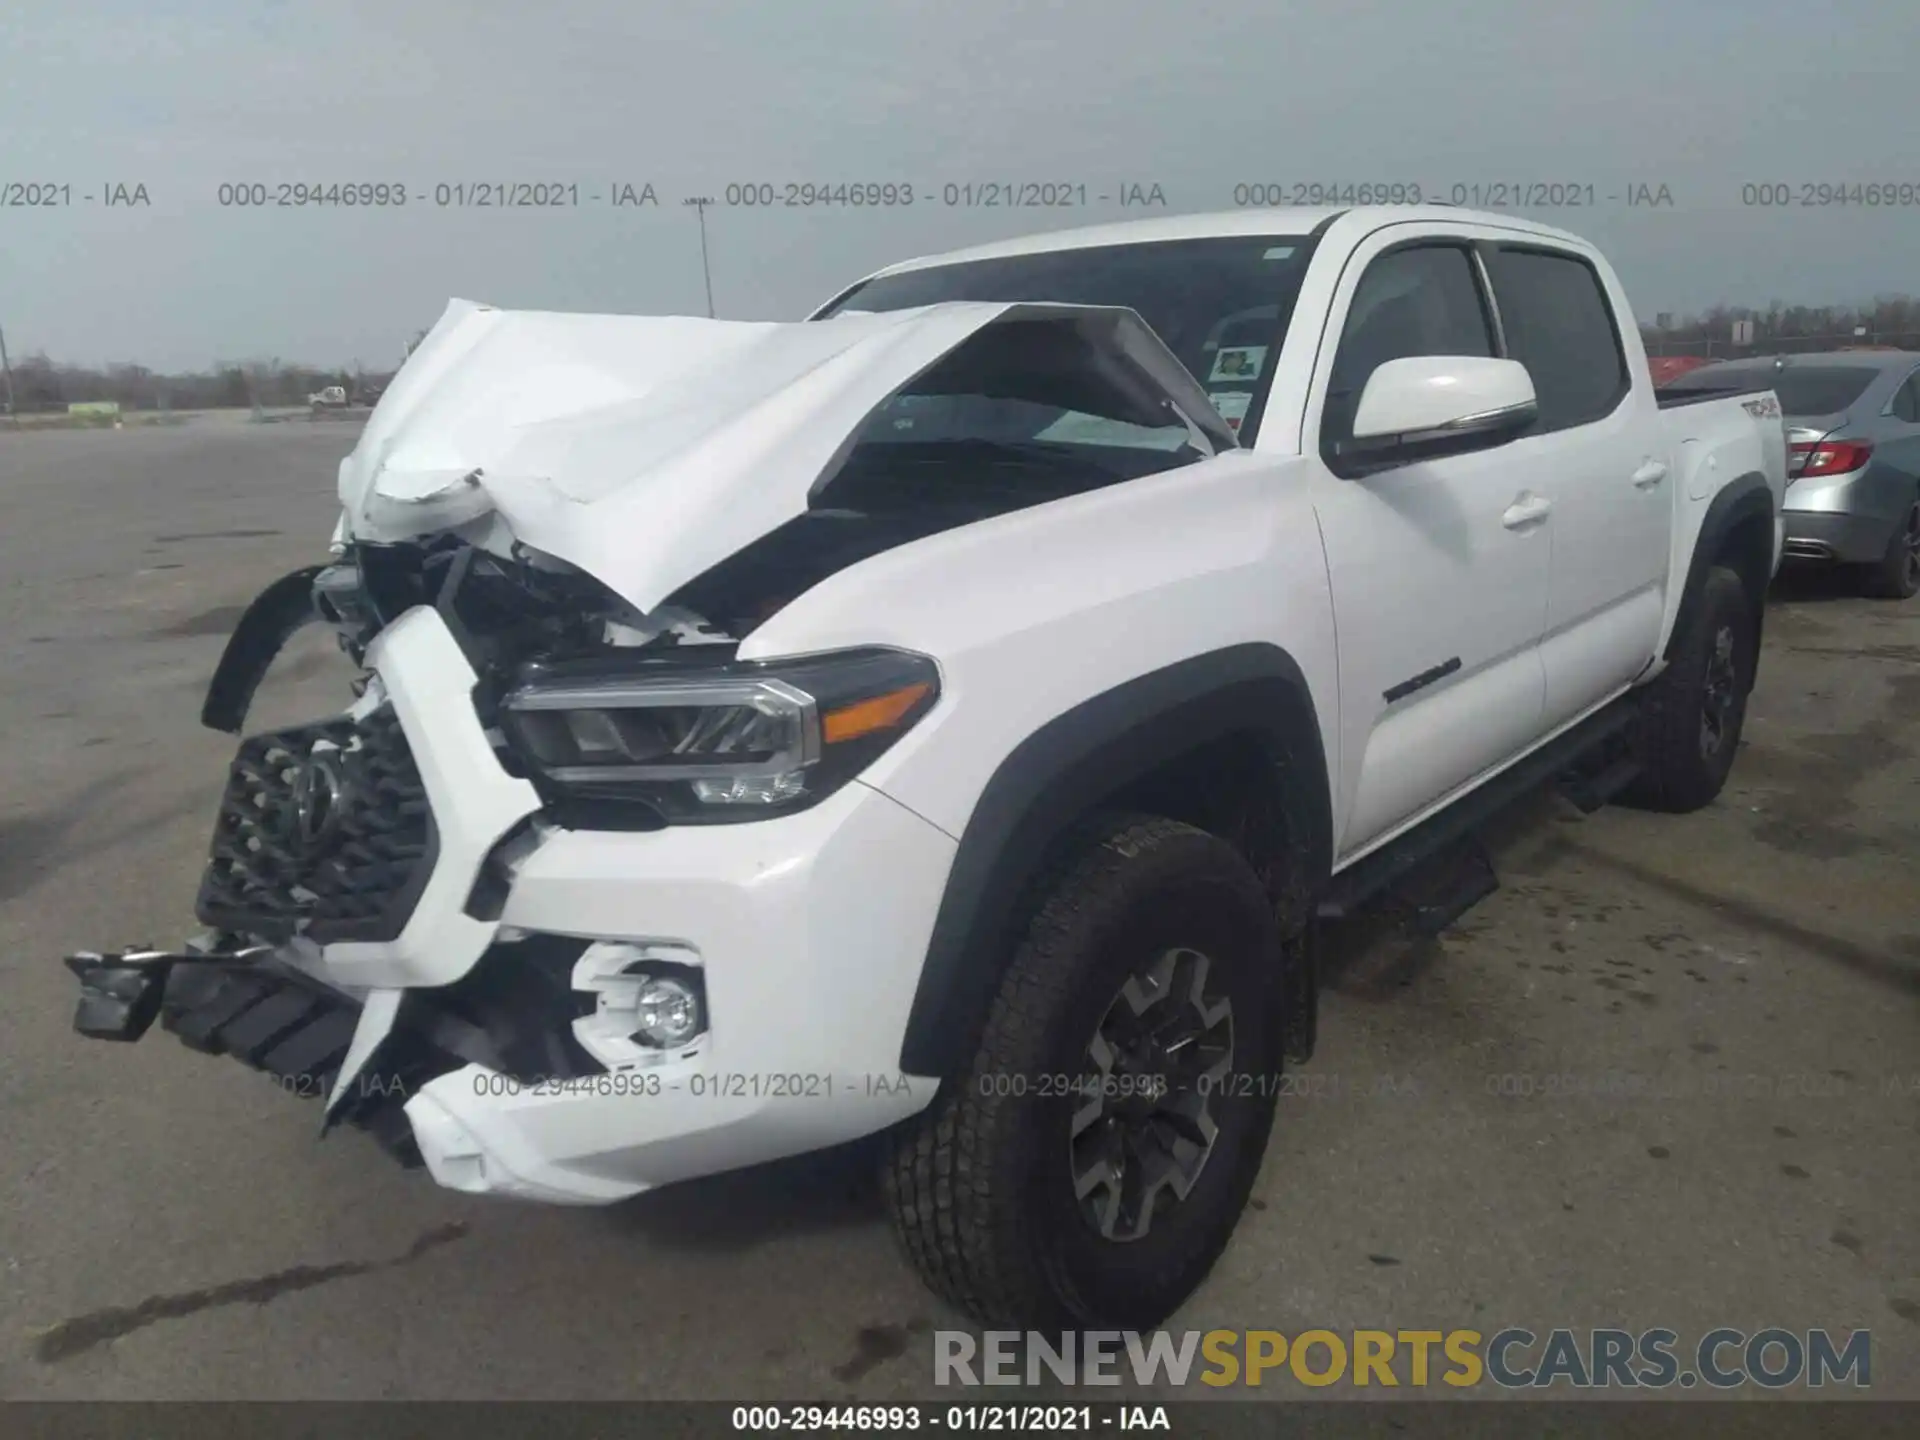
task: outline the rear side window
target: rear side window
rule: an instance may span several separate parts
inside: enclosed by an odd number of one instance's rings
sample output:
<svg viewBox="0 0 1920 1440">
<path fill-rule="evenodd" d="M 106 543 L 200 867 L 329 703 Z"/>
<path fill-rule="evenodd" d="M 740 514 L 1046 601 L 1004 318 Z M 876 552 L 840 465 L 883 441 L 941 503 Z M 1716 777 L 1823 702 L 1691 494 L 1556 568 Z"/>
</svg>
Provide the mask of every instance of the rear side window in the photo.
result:
<svg viewBox="0 0 1920 1440">
<path fill-rule="evenodd" d="M 1585 260 L 1562 254 L 1495 247 L 1484 252 L 1509 356 L 1526 366 L 1534 385 L 1541 415 L 1535 433 L 1546 433 L 1598 421 L 1615 409 L 1629 389 L 1628 372 L 1614 319 L 1598 275 Z"/>
<path fill-rule="evenodd" d="M 1420 356 L 1492 356 L 1492 335 L 1471 260 L 1463 248 L 1452 245 L 1425 245 L 1388 252 L 1371 262 L 1357 288 L 1335 356 L 1323 422 L 1323 440 L 1336 443 L 1350 438 L 1353 418 L 1362 391 L 1375 369 L 1391 360 Z"/>
<path fill-rule="evenodd" d="M 1920 371 L 1908 378 L 1896 393 L 1891 408 L 1895 417 L 1909 423 L 1920 423 Z"/>
</svg>

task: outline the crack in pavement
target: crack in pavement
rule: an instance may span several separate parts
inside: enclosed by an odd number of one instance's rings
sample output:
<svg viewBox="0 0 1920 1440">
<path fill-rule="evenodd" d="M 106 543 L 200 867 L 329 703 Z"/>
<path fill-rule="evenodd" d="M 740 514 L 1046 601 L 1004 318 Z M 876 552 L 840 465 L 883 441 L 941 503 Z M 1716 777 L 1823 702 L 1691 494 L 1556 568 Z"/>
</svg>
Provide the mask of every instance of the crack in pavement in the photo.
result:
<svg viewBox="0 0 1920 1440">
<path fill-rule="evenodd" d="M 280 1296 L 341 1279 L 370 1274 L 408 1264 L 436 1248 L 465 1237 L 471 1228 L 466 1222 L 454 1222 L 431 1229 L 417 1237 L 405 1253 L 384 1260 L 347 1262 L 321 1266 L 299 1266 L 262 1276 L 175 1294 L 150 1297 L 136 1306 L 107 1308 L 61 1322 L 40 1334 L 35 1345 L 35 1358 L 43 1364 L 57 1363 L 164 1319 L 180 1318 L 203 1310 L 246 1302 L 262 1305 Z"/>
<path fill-rule="evenodd" d="M 1641 863 L 1583 843 L 1569 842 L 1569 850 L 1598 865 L 1633 879 L 1673 897 L 1789 942 L 1895 991 L 1920 997 L 1920 969 L 1902 963 L 1894 954 L 1844 936 L 1819 931 L 1743 897 L 1719 892 L 1663 873 Z"/>
</svg>

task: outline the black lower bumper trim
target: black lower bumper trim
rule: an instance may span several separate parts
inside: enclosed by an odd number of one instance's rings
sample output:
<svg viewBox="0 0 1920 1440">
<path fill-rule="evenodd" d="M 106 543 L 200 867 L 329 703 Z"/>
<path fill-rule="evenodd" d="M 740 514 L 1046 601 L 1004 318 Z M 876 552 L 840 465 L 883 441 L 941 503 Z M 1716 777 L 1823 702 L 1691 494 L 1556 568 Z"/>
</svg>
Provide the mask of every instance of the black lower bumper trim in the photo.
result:
<svg viewBox="0 0 1920 1440">
<path fill-rule="evenodd" d="M 116 957 L 85 953 L 66 959 L 82 985 L 73 1027 L 88 1038 L 127 1041 L 139 1040 L 156 1018 L 185 1045 L 204 1054 L 230 1056 L 277 1079 L 282 1089 L 300 1097 L 328 1098 L 350 1048 L 360 1017 L 359 1003 L 273 958 L 270 946 L 239 950 L 171 953 L 132 950 Z M 420 1159 L 401 1107 L 420 1082 L 454 1063 L 418 1044 L 402 1045 L 390 1063 L 372 1059 L 368 1068 L 404 1067 L 406 1079 L 384 1075 L 367 1083 L 341 1107 L 340 1118 L 369 1133 L 404 1165 L 417 1165 Z"/>
<path fill-rule="evenodd" d="M 247 969 L 268 947 L 251 947 L 220 953 L 197 951 L 167 952 L 131 947 L 113 956 L 90 951 L 67 956 L 64 962 L 80 982 L 81 996 L 74 1018 L 75 1031 L 90 1038 L 121 1042 L 138 1041 L 162 1012 L 167 988 L 179 965 L 203 971 Z"/>
<path fill-rule="evenodd" d="M 284 1089 L 303 1097 L 330 1097 L 362 1014 L 360 1003 L 280 959 L 271 945 L 244 943 L 230 932 L 215 932 L 177 953 L 130 949 L 117 955 L 79 954 L 65 960 L 81 983 L 73 1028 L 91 1038 L 125 1042 L 141 1039 L 156 1018 L 186 1046 L 208 1055 L 227 1055 L 276 1078 Z M 588 942 L 561 936 L 533 936 L 492 945 L 468 975 L 447 988 L 407 991 L 392 1029 L 367 1059 L 327 1120 L 364 1130 L 404 1164 L 420 1163 L 403 1106 L 422 1086 L 471 1062 L 524 1081 L 605 1073 L 572 1035 L 571 1022 L 593 1010 L 593 996 L 570 991 L 570 972 Z"/>
<path fill-rule="evenodd" d="M 129 951 L 115 957 L 89 953 L 67 957 L 66 963 L 80 981 L 81 993 L 73 1023 L 78 1034 L 122 1042 L 141 1039 L 156 1018 L 186 1046 L 206 1054 L 234 1056 L 254 1068 L 271 1072 L 299 1093 L 321 1093 L 320 1084 L 338 1070 L 357 1026 L 359 1007 L 354 1001 L 273 960 L 267 946 L 233 951 L 179 952 Z"/>
</svg>

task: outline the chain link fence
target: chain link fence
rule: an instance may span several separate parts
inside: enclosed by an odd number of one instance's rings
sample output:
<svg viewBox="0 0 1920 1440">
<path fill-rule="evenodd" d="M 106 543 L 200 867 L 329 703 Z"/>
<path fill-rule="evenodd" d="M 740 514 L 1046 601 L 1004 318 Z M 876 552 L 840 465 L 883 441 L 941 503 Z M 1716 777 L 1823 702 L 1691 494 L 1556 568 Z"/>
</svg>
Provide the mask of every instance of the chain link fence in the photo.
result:
<svg viewBox="0 0 1920 1440">
<path fill-rule="evenodd" d="M 1736 344 L 1726 337 L 1677 337 L 1655 330 L 1641 332 L 1649 357 L 1687 356 L 1715 360 L 1770 356 L 1780 354 L 1826 353 L 1851 349 L 1920 350 L 1920 331 L 1847 333 L 1811 335 L 1756 335 L 1750 343 Z"/>
</svg>

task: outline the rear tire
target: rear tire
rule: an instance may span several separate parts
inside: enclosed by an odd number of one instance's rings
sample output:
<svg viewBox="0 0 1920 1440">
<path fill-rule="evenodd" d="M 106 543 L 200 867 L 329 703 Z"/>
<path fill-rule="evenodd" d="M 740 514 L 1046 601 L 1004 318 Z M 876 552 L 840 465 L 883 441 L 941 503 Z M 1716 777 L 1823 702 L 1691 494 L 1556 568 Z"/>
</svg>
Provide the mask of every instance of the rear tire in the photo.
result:
<svg viewBox="0 0 1920 1440">
<path fill-rule="evenodd" d="M 983 1326 L 1014 1329 L 1153 1328 L 1192 1294 L 1222 1253 L 1247 1202 L 1268 1141 L 1282 1063 L 1279 940 L 1272 903 L 1254 872 L 1232 847 L 1213 835 L 1168 819 L 1125 817 L 1101 825 L 1043 888 L 965 1072 L 946 1084 L 930 1109 L 894 1134 L 882 1181 L 899 1233 L 917 1270 L 936 1293 Z"/>
<path fill-rule="evenodd" d="M 1916 499 L 1900 524 L 1896 526 L 1882 560 L 1871 568 L 1866 584 L 1866 593 L 1875 597 L 1900 600 L 1910 598 L 1920 591 L 1920 497 Z"/>
<path fill-rule="evenodd" d="M 1723 788 L 1737 751 L 1757 661 L 1757 635 L 1753 605 L 1738 574 L 1724 566 L 1710 569 L 1666 670 L 1641 693 L 1642 711 L 1638 742 L 1642 773 L 1622 794 L 1627 804 L 1668 812 L 1688 812 L 1709 804 Z"/>
</svg>

